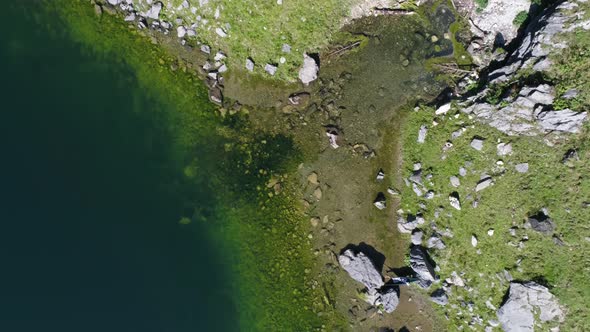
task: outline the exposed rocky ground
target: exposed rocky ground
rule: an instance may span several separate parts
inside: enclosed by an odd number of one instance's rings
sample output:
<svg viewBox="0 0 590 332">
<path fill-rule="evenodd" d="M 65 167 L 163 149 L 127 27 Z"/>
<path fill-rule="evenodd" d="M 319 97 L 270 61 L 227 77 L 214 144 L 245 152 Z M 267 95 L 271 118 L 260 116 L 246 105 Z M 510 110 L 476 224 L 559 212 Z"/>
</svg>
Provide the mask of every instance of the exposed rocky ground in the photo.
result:
<svg viewBox="0 0 590 332">
<path fill-rule="evenodd" d="M 411 235 L 410 264 L 421 281 L 419 285 L 426 288 L 434 286 L 431 298 L 447 319 L 451 330 L 520 331 L 552 330 L 584 330 L 588 323 L 571 314 L 583 309 L 585 300 L 570 298 L 568 287 L 572 279 L 583 278 L 584 260 L 579 256 L 569 262 L 579 267 L 574 272 L 559 262 L 559 256 L 568 256 L 573 248 L 587 246 L 583 233 L 572 234 L 565 228 L 588 216 L 583 194 L 574 193 L 584 191 L 576 175 L 564 175 L 577 168 L 582 173 L 587 169 L 577 156 L 576 141 L 585 139 L 587 130 L 587 107 L 574 103 L 575 108 L 562 107 L 557 101 L 577 98 L 583 92 L 578 88 L 564 90 L 562 82 L 551 80 L 560 52 L 569 47 L 567 34 L 588 33 L 590 22 L 585 1 L 567 1 L 549 7 L 530 19 L 528 26 L 517 38 L 516 31 L 506 32 L 501 21 L 494 25 L 491 34 L 500 33 L 513 39 L 514 50 L 498 57 L 476 87 L 453 100 L 417 108 L 411 112 L 404 145 L 405 185 L 402 191 L 402 208 L 398 212 L 398 231 Z M 417 253 L 426 250 L 431 253 L 433 267 L 414 261 Z M 489 19 L 494 10 L 492 6 L 476 15 Z M 507 15 L 506 9 L 519 4 L 515 1 L 496 14 Z M 572 198 L 565 198 L 560 190 L 572 192 Z M 475 57 L 481 54 L 477 49 L 472 49 Z M 565 187 L 555 181 L 567 181 Z"/>
</svg>

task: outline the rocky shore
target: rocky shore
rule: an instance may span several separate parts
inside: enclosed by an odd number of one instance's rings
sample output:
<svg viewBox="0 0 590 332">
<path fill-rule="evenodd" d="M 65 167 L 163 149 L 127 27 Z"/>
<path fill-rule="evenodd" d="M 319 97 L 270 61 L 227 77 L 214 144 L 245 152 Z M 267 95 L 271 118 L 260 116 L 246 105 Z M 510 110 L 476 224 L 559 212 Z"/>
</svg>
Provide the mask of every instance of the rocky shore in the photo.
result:
<svg viewBox="0 0 590 332">
<path fill-rule="evenodd" d="M 413 9 L 417 2 L 385 6 L 382 1 L 365 1 L 353 7 L 349 30 L 353 39 L 341 48 L 317 53 L 297 50 L 297 82 L 282 90 L 273 83 L 283 64 L 295 54 L 292 44 L 282 43 L 276 62 L 259 62 L 252 56 L 230 61 L 232 50 L 194 38 L 205 25 L 220 41 L 231 37 L 233 27 L 222 23 L 224 8 L 212 6 L 206 1 L 179 4 L 134 0 L 110 0 L 95 3 L 97 13 L 113 10 L 137 28 L 169 36 L 186 51 L 200 53 L 198 74 L 206 81 L 211 101 L 222 106 L 220 114 L 244 109 L 255 124 L 274 133 L 289 133 L 308 158 L 299 166 L 302 213 L 309 221 L 309 236 L 317 266 L 309 270 L 311 288 L 323 290 L 324 302 L 314 304 L 318 317 L 336 311 L 353 331 L 441 331 L 445 330 L 504 331 L 560 330 L 560 326 L 579 327 L 569 312 L 584 310 L 566 287 L 577 277 L 562 264 L 569 251 L 588 249 L 588 241 L 579 239 L 586 230 L 575 221 L 588 216 L 583 184 L 585 145 L 576 140 L 587 132 L 587 109 L 571 102 L 586 92 L 575 87 L 565 90 L 552 78 L 557 54 L 569 46 L 565 35 L 590 30 L 586 1 L 570 0 L 541 9 L 529 1 L 490 0 L 484 9 L 472 1 L 450 1 L 430 10 L 429 24 L 420 20 Z M 450 72 L 457 85 L 448 90 L 438 77 L 449 74 L 433 71 L 433 59 L 453 63 Z M 189 20 L 162 13 L 164 8 L 213 15 L 212 21 Z M 465 44 L 472 64 L 456 65 L 460 41 Z M 249 87 L 236 85 L 236 76 L 245 77 Z M 250 91 L 265 91 L 258 99 Z M 413 283 L 397 284 L 401 277 Z M 271 192 L 278 183 L 268 181 Z M 458 32 L 453 24 L 464 25 Z M 566 204 L 558 202 L 567 195 Z"/>
</svg>

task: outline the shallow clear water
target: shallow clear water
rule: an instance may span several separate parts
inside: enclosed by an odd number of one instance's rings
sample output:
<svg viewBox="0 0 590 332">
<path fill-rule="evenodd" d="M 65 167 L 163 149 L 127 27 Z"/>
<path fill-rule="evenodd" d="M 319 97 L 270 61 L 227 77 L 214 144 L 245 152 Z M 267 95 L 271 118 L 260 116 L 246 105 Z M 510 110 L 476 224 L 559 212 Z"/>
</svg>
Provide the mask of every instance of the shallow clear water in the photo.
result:
<svg viewBox="0 0 590 332">
<path fill-rule="evenodd" d="M 33 2 L 16 2 L 4 7 L 0 15 L 0 67 L 1 95 L 0 145 L 2 152 L 0 167 L 0 258 L 2 265 L 0 280 L 0 331 L 233 331 L 237 325 L 237 315 L 227 287 L 230 275 L 204 224 L 179 225 L 178 219 L 185 215 L 187 199 L 210 207 L 212 196 L 207 187 L 188 187 L 181 173 L 186 153 L 174 140 L 171 130 L 174 126 L 167 114 L 173 113 L 173 107 L 161 101 L 158 95 L 141 89 L 133 70 L 120 61 L 103 54 L 96 54 L 69 39 L 63 28 Z"/>
</svg>

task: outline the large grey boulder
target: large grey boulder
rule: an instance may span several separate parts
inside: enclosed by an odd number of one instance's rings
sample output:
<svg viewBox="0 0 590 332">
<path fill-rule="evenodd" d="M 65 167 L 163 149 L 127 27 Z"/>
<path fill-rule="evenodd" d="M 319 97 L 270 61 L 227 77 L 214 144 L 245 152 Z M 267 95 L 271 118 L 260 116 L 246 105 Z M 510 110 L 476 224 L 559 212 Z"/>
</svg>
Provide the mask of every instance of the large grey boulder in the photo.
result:
<svg viewBox="0 0 590 332">
<path fill-rule="evenodd" d="M 383 306 L 383 310 L 388 313 L 392 312 L 396 309 L 399 304 L 398 287 L 388 287 L 380 292 L 380 297 L 376 300 L 375 304 Z"/>
<path fill-rule="evenodd" d="M 526 226 L 538 232 L 543 234 L 548 235 L 552 234 L 555 228 L 555 225 L 552 219 L 548 217 L 545 213 L 541 212 L 529 217 Z"/>
<path fill-rule="evenodd" d="M 339 256 L 338 260 L 343 269 L 355 280 L 361 283 L 370 290 L 375 290 L 381 288 L 384 283 L 381 275 L 371 260 L 362 251 L 356 254 L 353 250 L 349 249 Z"/>
<path fill-rule="evenodd" d="M 433 282 L 435 281 L 435 273 L 434 268 L 430 262 L 428 255 L 422 247 L 418 246 L 412 246 L 410 253 L 410 266 L 416 273 L 421 282 L 421 284 L 427 287 Z"/>
<path fill-rule="evenodd" d="M 480 36 L 485 38 L 487 43 L 493 44 L 500 35 L 504 43 L 508 43 L 517 36 L 518 28 L 513 22 L 516 16 L 522 11 L 528 11 L 531 4 L 531 0 L 489 0 L 483 10 L 477 12 L 472 19 L 473 24 L 472 31 L 479 36 L 483 31 L 486 35 Z"/>
<path fill-rule="evenodd" d="M 554 320 L 561 321 L 565 318 L 565 314 L 560 306 L 556 297 L 551 294 L 547 288 L 534 282 L 521 283 L 511 282 L 506 302 L 500 308 L 497 312 L 497 315 L 503 330 L 506 332 L 534 332 L 535 313 L 538 312 L 538 318 L 543 322 Z"/>
<path fill-rule="evenodd" d="M 542 14 L 532 19 L 530 24 L 526 28 L 523 39 L 519 46 L 508 58 L 506 65 L 492 72 L 489 76 L 492 83 L 498 83 L 508 81 L 522 68 L 528 68 L 538 71 L 545 71 L 551 68 L 551 61 L 547 58 L 552 51 L 558 51 L 567 47 L 563 39 L 555 38 L 558 34 L 578 28 L 589 30 L 590 26 L 585 25 L 579 21 L 580 10 L 576 10 L 579 6 L 576 1 L 564 1 L 555 8 L 550 7 L 544 10 Z"/>
<path fill-rule="evenodd" d="M 491 126 L 508 135 L 521 136 L 543 136 L 546 142 L 549 143 L 563 136 L 563 134 L 580 132 L 584 121 L 588 118 L 587 111 L 576 112 L 569 109 L 555 110 L 553 104 L 556 94 L 554 87 L 547 84 L 528 84 L 518 88 L 517 93 L 504 93 L 503 98 L 499 103 L 495 104 L 488 103 L 486 96 L 490 93 L 490 89 L 485 89 L 476 95 L 468 98 L 461 105 L 461 110 L 466 113 L 475 116 L 477 120 Z M 566 39 L 558 36 L 563 33 L 584 30 L 590 30 L 590 20 L 584 18 L 584 14 L 579 4 L 582 0 L 569 0 L 547 8 L 539 15 L 532 18 L 525 31 L 518 47 L 505 58 L 503 64 L 488 75 L 488 85 L 499 84 L 504 84 L 508 82 L 523 81 L 518 75 L 530 75 L 529 71 L 536 72 L 546 72 L 552 69 L 552 59 L 550 55 L 557 54 L 567 47 Z M 508 7 L 512 1 L 502 0 L 491 1 L 484 12 L 491 11 L 494 3 L 505 3 Z M 493 20 L 486 22 L 499 28 L 502 24 Z M 562 95 L 563 98 L 575 95 L 575 91 Z M 519 0 L 514 3 L 521 3 L 525 0 Z"/>
<path fill-rule="evenodd" d="M 538 114 L 537 119 L 541 128 L 546 131 L 557 131 L 569 133 L 578 133 L 587 117 L 587 112 L 575 112 L 569 109 L 563 109 L 565 110 L 553 111 L 545 111 Z"/>
<path fill-rule="evenodd" d="M 412 232 L 411 239 L 412 244 L 415 245 L 421 245 L 422 243 L 423 238 L 424 234 L 422 230 L 418 229 L 414 229 Z"/>
<path fill-rule="evenodd" d="M 300 68 L 298 76 L 301 82 L 306 85 L 317 79 L 318 75 L 319 67 L 314 58 L 311 57 L 304 53 L 304 59 L 302 67 Z"/>
</svg>

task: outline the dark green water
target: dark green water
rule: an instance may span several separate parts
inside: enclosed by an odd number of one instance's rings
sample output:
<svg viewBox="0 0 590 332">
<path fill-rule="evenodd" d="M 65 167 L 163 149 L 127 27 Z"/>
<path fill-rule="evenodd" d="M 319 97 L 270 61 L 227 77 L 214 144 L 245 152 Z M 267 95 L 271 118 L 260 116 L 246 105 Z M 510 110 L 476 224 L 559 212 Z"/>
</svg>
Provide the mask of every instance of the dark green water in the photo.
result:
<svg viewBox="0 0 590 332">
<path fill-rule="evenodd" d="M 1 93 L 0 145 L 2 156 L 0 164 L 0 331 L 233 331 L 238 324 L 234 302 L 227 287 L 229 271 L 203 223 L 180 225 L 177 220 L 185 214 L 187 198 L 209 206 L 211 194 L 206 186 L 195 188 L 184 183 L 182 168 L 186 152 L 177 147 L 170 129 L 174 127 L 166 114 L 173 113 L 173 106 L 160 101 L 159 95 L 141 89 L 132 70 L 123 63 L 102 54 L 98 55 L 71 41 L 57 24 L 53 34 L 45 30 L 49 17 L 30 18 L 38 7 L 26 4 L 4 6 L 0 16 L 0 71 Z"/>
</svg>

